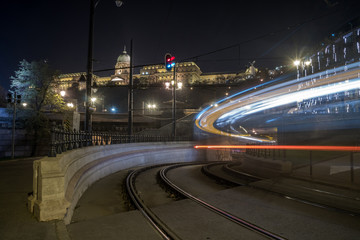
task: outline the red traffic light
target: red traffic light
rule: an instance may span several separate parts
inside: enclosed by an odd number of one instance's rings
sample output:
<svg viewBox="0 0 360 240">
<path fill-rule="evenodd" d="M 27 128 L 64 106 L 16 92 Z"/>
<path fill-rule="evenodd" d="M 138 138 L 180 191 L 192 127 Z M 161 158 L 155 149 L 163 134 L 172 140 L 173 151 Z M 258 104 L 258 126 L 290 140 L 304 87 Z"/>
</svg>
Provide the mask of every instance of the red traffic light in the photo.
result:
<svg viewBox="0 0 360 240">
<path fill-rule="evenodd" d="M 171 71 L 171 70 L 175 65 L 175 61 L 174 63 L 175 57 L 168 53 L 165 56 L 165 66 L 166 70 Z"/>
</svg>

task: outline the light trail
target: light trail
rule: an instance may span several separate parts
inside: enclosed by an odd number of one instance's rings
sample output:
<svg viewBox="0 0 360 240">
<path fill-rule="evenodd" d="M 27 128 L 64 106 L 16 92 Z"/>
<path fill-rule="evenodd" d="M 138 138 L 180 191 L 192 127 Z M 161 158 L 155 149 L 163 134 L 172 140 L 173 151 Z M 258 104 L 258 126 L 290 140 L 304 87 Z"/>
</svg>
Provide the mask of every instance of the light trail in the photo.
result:
<svg viewBox="0 0 360 240">
<path fill-rule="evenodd" d="M 304 100 L 341 92 L 348 91 L 360 88 L 360 79 L 356 79 L 351 81 L 345 80 L 347 81 L 340 82 L 325 86 L 322 86 L 292 93 L 286 94 L 257 102 L 252 104 L 247 105 L 238 109 L 233 110 L 224 114 L 217 119 L 221 120 L 227 118 L 236 118 L 238 119 L 244 116 L 262 111 L 269 109 L 274 108 L 291 103 L 300 102 Z"/>
<path fill-rule="evenodd" d="M 287 150 L 305 150 L 326 151 L 360 151 L 360 147 L 358 146 L 313 146 L 293 145 L 197 145 L 193 147 L 196 149 L 211 149 L 215 150 L 224 149 L 268 149 Z"/>
<path fill-rule="evenodd" d="M 216 105 L 207 107 L 203 111 L 199 113 L 195 121 L 196 127 L 206 132 L 217 135 L 233 137 L 251 141 L 272 143 L 275 141 L 270 141 L 266 139 L 259 138 L 255 136 L 233 133 L 218 129 L 217 126 L 222 126 L 231 124 L 244 116 L 275 108 L 289 104 L 295 104 L 304 100 L 332 94 L 356 89 L 360 89 L 360 62 L 355 63 L 311 75 L 301 78 L 266 87 L 255 92 L 250 93 L 248 92 L 264 85 L 263 84 L 243 91 L 219 101 Z"/>
</svg>

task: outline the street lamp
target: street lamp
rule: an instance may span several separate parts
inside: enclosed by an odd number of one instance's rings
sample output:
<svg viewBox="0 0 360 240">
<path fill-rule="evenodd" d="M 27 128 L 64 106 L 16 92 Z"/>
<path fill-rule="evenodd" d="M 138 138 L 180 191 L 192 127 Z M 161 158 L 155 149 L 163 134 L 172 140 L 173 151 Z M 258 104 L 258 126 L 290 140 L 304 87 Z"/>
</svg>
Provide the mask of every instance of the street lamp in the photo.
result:
<svg viewBox="0 0 360 240">
<path fill-rule="evenodd" d="M 94 12 L 96 7 L 100 0 L 90 0 L 90 5 L 89 26 L 88 47 L 87 68 L 86 88 L 85 99 L 86 108 L 85 111 L 85 118 L 84 127 L 85 131 L 91 131 L 92 129 L 92 121 L 90 108 L 91 106 L 91 101 L 90 103 L 91 97 L 92 78 L 93 72 L 93 33 L 94 27 L 93 28 L 94 19 Z M 115 3 L 117 7 L 121 7 L 123 3 L 123 1 L 119 0 L 115 0 Z"/>
<path fill-rule="evenodd" d="M 60 94 L 63 98 L 66 94 L 66 93 L 63 89 L 61 92 L 60 90 Z"/>
<path fill-rule="evenodd" d="M 181 83 L 183 82 L 177 82 L 177 89 L 182 89 L 183 84 Z"/>
<path fill-rule="evenodd" d="M 165 87 L 165 89 L 170 90 L 172 90 L 172 98 L 173 96 L 172 103 L 172 113 L 173 123 L 172 134 L 175 141 L 176 135 L 176 90 L 181 90 L 183 86 L 183 84 L 182 82 L 178 82 L 176 78 L 176 67 L 174 64 L 173 71 L 173 80 L 170 82 L 166 82 L 164 83 Z"/>
<path fill-rule="evenodd" d="M 309 68 L 309 67 L 311 64 L 311 60 L 308 60 L 304 62 L 305 66 L 304 72 L 305 70 L 305 75 L 306 77 L 308 73 L 307 72 Z"/>
<path fill-rule="evenodd" d="M 299 70 L 300 60 L 296 60 L 293 62 L 297 69 L 297 79 L 299 79 L 299 74 L 300 76 Z"/>
<path fill-rule="evenodd" d="M 170 82 L 166 82 L 164 83 L 165 87 L 165 89 L 170 90 L 172 90 L 174 87 L 175 82 L 173 80 Z M 176 85 L 176 90 L 181 90 L 183 86 L 183 83 L 181 82 L 177 82 Z"/>
<path fill-rule="evenodd" d="M 156 104 L 148 104 L 147 107 L 149 109 L 155 109 L 156 108 Z"/>
</svg>

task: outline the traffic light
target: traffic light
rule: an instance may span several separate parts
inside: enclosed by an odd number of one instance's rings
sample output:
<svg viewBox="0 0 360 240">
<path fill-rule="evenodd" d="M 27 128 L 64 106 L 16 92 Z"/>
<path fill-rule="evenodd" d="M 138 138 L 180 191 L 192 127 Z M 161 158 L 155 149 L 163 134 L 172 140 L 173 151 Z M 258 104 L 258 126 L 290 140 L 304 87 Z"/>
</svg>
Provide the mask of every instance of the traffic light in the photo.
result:
<svg viewBox="0 0 360 240">
<path fill-rule="evenodd" d="M 168 53 L 165 56 L 165 66 L 166 70 L 171 71 L 171 70 L 175 65 L 175 57 Z"/>
<path fill-rule="evenodd" d="M 13 94 L 9 93 L 7 95 L 7 101 L 8 103 L 12 103 L 12 95 Z"/>
<path fill-rule="evenodd" d="M 17 100 L 16 100 L 19 105 L 21 102 L 21 95 L 17 95 Z"/>
</svg>

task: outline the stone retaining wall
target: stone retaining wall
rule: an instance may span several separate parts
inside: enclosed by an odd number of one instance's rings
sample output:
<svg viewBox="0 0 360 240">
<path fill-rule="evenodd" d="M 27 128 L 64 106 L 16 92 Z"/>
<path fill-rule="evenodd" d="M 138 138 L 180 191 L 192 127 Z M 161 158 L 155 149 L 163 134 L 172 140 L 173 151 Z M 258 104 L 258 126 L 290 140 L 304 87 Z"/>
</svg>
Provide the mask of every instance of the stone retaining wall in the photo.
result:
<svg viewBox="0 0 360 240">
<path fill-rule="evenodd" d="M 136 166 L 142 166 L 166 163 L 183 162 L 189 162 L 198 160 L 202 160 L 202 151 L 194 150 L 192 142 L 172 143 L 135 143 L 88 147 L 74 150 L 60 154 L 56 157 L 45 157 L 34 162 L 33 187 L 33 193 L 28 200 L 28 208 L 39 221 L 48 221 L 58 219 L 63 219 L 65 224 L 69 224 L 75 207 L 78 201 L 87 188 L 100 179 L 118 171 Z"/>
<path fill-rule="evenodd" d="M 23 129 L 16 129 L 15 134 L 15 140 L 14 157 L 27 157 L 31 156 L 35 141 L 33 135 L 29 134 Z M 11 157 L 12 149 L 12 129 L 0 129 L 0 158 Z M 35 152 L 36 156 L 44 156 L 48 154 L 49 148 L 49 139 L 43 139 L 43 141 L 39 141 L 36 153 Z"/>
</svg>

